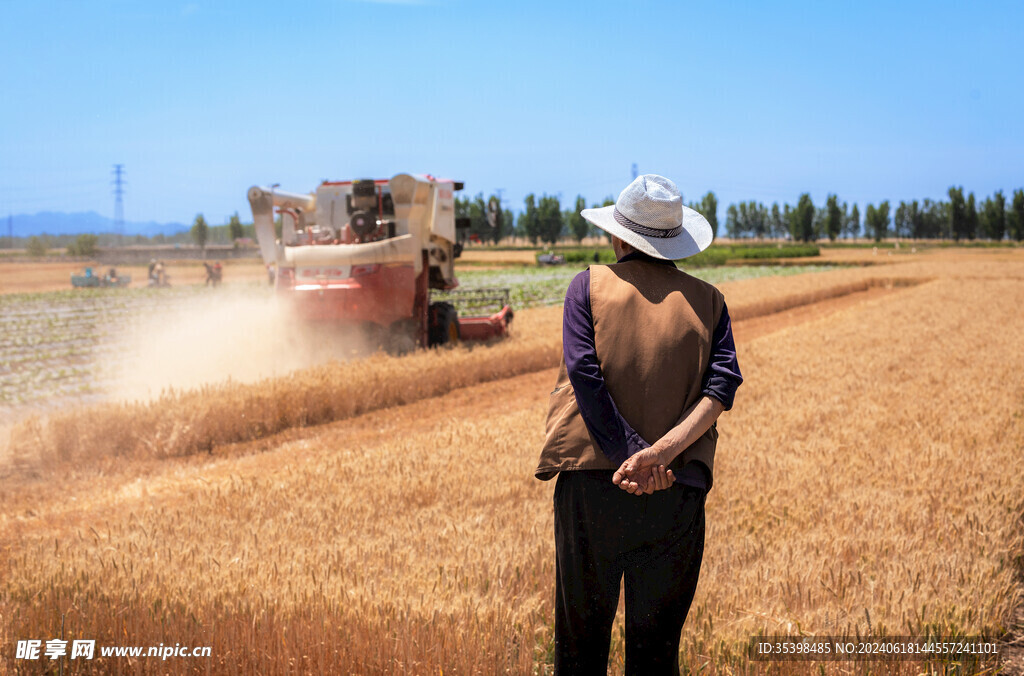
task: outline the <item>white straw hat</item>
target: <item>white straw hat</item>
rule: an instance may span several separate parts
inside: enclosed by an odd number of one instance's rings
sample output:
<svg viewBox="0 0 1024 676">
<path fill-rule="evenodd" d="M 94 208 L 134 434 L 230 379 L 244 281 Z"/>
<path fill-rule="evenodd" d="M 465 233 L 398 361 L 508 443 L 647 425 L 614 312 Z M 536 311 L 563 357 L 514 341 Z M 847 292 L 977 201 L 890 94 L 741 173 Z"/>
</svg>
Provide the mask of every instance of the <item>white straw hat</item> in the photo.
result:
<svg viewBox="0 0 1024 676">
<path fill-rule="evenodd" d="M 645 253 L 658 258 L 676 260 L 691 256 L 705 250 L 713 241 L 713 232 L 709 223 L 700 213 L 682 204 L 682 198 L 675 184 L 667 178 L 653 174 L 645 174 L 638 177 L 621 192 L 614 206 L 582 210 L 581 215 L 589 222 Z"/>
</svg>

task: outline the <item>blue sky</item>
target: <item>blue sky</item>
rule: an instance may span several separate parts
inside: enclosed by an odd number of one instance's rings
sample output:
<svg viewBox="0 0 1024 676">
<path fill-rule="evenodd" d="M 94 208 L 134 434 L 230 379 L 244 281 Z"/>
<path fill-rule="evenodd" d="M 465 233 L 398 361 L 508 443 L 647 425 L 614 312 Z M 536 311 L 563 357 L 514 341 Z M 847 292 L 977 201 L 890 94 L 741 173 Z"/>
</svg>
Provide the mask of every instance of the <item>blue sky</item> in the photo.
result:
<svg viewBox="0 0 1024 676">
<path fill-rule="evenodd" d="M 91 210 L 113 216 L 112 164 L 126 167 L 125 219 L 190 222 L 199 211 L 218 224 L 236 210 L 249 219 L 246 190 L 253 183 L 309 192 L 322 180 L 422 172 L 464 180 L 468 194 L 502 189 L 506 205 L 518 210 L 527 192 L 560 194 L 565 207 L 580 193 L 593 203 L 629 184 L 631 166 L 675 179 L 688 201 L 714 189 L 722 205 L 746 199 L 794 203 L 804 190 L 819 204 L 830 191 L 853 203 L 943 196 L 954 182 L 981 196 L 1024 187 L 1024 39 L 1024 2 L 474 2 L 469 0 L 265 2 L 0 1 L 0 214 Z"/>
</svg>

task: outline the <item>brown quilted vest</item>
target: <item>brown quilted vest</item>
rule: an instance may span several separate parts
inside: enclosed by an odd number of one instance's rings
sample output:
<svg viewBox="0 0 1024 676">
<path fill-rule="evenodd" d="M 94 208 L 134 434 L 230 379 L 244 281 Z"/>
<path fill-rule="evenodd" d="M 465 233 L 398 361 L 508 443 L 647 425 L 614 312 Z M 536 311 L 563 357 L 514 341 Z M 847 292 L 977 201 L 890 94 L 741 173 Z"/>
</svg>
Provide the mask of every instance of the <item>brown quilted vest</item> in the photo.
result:
<svg viewBox="0 0 1024 676">
<path fill-rule="evenodd" d="M 684 412 L 700 400 L 703 375 L 708 367 L 713 333 L 723 310 L 723 295 L 713 286 L 671 266 L 639 260 L 604 266 L 590 266 L 590 297 L 597 357 L 609 392 L 624 419 L 648 442 L 653 444 L 680 421 Z M 619 468 L 599 448 L 582 421 L 563 356 L 556 384 L 550 396 L 544 447 L 535 474 L 539 479 L 550 480 L 560 471 Z M 692 459 L 705 463 L 711 476 L 718 433 L 714 425 L 669 465 L 676 471 Z"/>
</svg>

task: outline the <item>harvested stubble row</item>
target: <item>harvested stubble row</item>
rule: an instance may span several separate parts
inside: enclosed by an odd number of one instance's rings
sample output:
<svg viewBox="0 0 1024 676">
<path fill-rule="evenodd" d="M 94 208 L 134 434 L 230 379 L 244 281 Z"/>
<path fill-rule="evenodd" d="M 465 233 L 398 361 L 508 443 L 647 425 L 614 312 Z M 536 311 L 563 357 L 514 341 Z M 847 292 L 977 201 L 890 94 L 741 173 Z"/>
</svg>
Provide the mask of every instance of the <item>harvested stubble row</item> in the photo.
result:
<svg viewBox="0 0 1024 676">
<path fill-rule="evenodd" d="M 208 451 L 215 446 L 258 439 L 294 427 L 306 427 L 442 394 L 456 388 L 510 377 L 557 365 L 560 351 L 560 308 L 543 308 L 517 314 L 514 339 L 493 345 L 424 352 L 397 359 L 381 355 L 354 362 L 329 364 L 253 384 L 220 384 L 192 391 L 166 393 L 155 401 L 100 405 L 27 421 L 12 430 L 11 455 L 25 460 L 78 461 L 101 457 L 168 457 Z M 755 317 L 858 291 L 880 284 L 908 284 L 923 279 L 895 276 L 886 269 L 840 270 L 813 275 L 733 282 L 723 285 L 734 319 Z"/>
<path fill-rule="evenodd" d="M 304 427 L 344 419 L 366 412 L 437 396 L 453 389 L 534 371 L 557 364 L 559 343 L 551 339 L 551 327 L 557 325 L 561 313 L 557 307 L 532 312 L 519 319 L 516 338 L 488 346 L 419 352 L 399 359 L 380 354 L 347 363 L 332 363 L 253 384 L 216 384 L 193 391 L 166 393 L 152 402 L 101 405 L 52 416 L 46 422 L 34 418 L 13 431 L 12 440 L 13 455 L 23 457 L 34 453 L 46 461 L 82 461 L 105 456 L 126 457 L 165 457 L 207 451 L 215 446 L 261 438 L 294 427 Z"/>
<path fill-rule="evenodd" d="M 262 454 L 173 463 L 158 475 L 124 480 L 120 490 L 78 488 L 81 515 L 6 523 L 0 541 L 5 550 L 0 616 L 11 619 L 0 639 L 54 635 L 65 611 L 70 634 L 118 644 L 125 635 L 137 644 L 173 641 L 216 647 L 213 661 L 176 662 L 177 669 L 270 673 L 534 673 L 546 661 L 551 635 L 551 486 L 532 479 L 552 375 L 551 370 L 473 387 L 309 431 Z M 702 578 L 681 645 L 687 665 L 716 674 L 758 670 L 736 655 L 754 633 L 864 634 L 869 631 L 915 634 L 929 627 L 945 634 L 1002 631 L 1020 600 L 1014 558 L 1020 555 L 1024 478 L 1015 471 L 1024 442 L 1024 382 L 986 376 L 986 364 L 998 363 L 1010 373 L 1023 372 L 1024 290 L 1018 282 L 938 279 L 739 346 L 746 378 L 735 408 L 722 419 L 716 487 L 708 498 L 709 528 Z M 825 664 L 825 673 L 921 673 L 919 663 Z M 622 639 L 616 628 L 611 671 L 621 673 Z M 979 324 L 974 301 L 984 299 L 988 325 Z M 139 674 L 161 669 L 143 661 L 130 667 Z M 776 673 L 800 672 L 799 665 L 775 663 Z M 106 662 L 98 670 L 123 671 L 126 663 Z"/>
</svg>

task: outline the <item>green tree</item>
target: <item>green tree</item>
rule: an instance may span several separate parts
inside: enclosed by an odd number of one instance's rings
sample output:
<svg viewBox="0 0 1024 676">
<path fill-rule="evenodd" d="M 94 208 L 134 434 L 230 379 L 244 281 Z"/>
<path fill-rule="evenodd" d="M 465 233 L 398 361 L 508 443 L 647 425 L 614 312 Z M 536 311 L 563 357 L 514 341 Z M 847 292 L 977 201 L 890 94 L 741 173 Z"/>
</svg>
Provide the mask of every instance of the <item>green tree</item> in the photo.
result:
<svg viewBox="0 0 1024 676">
<path fill-rule="evenodd" d="M 877 209 L 878 225 L 876 232 L 880 231 L 884 234 L 888 232 L 891 218 L 890 215 L 890 204 L 888 200 L 884 200 Z"/>
<path fill-rule="evenodd" d="M 815 212 L 813 229 L 814 233 L 813 237 L 813 241 L 816 241 L 820 239 L 825 235 L 827 211 L 825 203 L 821 207 L 816 207 Z"/>
<path fill-rule="evenodd" d="M 1007 229 L 1006 214 L 1006 199 L 1002 191 L 1000 190 L 995 192 L 993 197 L 994 209 L 993 219 L 990 225 L 993 239 L 1000 241 L 1004 238 Z"/>
<path fill-rule="evenodd" d="M 769 227 L 770 236 L 774 238 L 783 238 L 786 228 L 781 211 L 777 202 L 772 205 L 770 212 Z"/>
<path fill-rule="evenodd" d="M 877 208 L 870 204 L 868 205 L 866 213 L 865 224 L 867 228 L 873 235 L 876 242 L 880 242 L 888 233 L 888 229 L 890 218 L 890 206 L 887 200 L 881 203 Z"/>
<path fill-rule="evenodd" d="M 894 230 L 897 237 L 903 237 L 910 231 L 910 223 L 909 206 L 903 201 L 901 201 L 895 211 L 893 222 L 894 226 Z"/>
<path fill-rule="evenodd" d="M 917 199 L 907 203 L 902 202 L 900 203 L 904 210 L 902 226 L 898 223 L 899 219 L 899 209 L 897 209 L 897 214 L 894 218 L 894 226 L 898 235 L 907 238 L 920 239 L 923 235 L 924 216 Z"/>
<path fill-rule="evenodd" d="M 515 220 L 513 212 L 509 209 L 504 209 L 502 213 L 502 225 L 503 231 L 502 236 L 514 234 L 515 226 Z"/>
<path fill-rule="evenodd" d="M 846 223 L 846 230 L 850 238 L 856 239 L 860 234 L 861 229 L 860 214 L 858 206 L 855 202 L 850 211 L 850 213 Z"/>
<path fill-rule="evenodd" d="M 72 256 L 92 257 L 96 254 L 99 238 L 93 234 L 80 234 L 67 248 L 67 253 Z"/>
<path fill-rule="evenodd" d="M 913 200 L 908 206 L 909 230 L 909 236 L 914 239 L 919 239 L 923 237 L 924 227 L 924 214 L 917 200 Z"/>
<path fill-rule="evenodd" d="M 229 237 L 232 242 L 235 242 L 244 237 L 244 230 L 237 211 L 230 217 L 228 225 Z"/>
<path fill-rule="evenodd" d="M 31 236 L 26 243 L 26 252 L 29 256 L 36 257 L 41 257 L 46 255 L 48 247 L 45 237 L 41 238 L 37 236 Z"/>
<path fill-rule="evenodd" d="M 526 196 L 524 200 L 525 210 L 519 215 L 519 225 L 522 231 L 531 242 L 536 245 L 541 236 L 540 221 L 535 196 L 531 193 Z"/>
<path fill-rule="evenodd" d="M 209 233 L 209 226 L 201 213 L 196 216 L 190 232 L 191 236 L 196 245 L 205 251 Z"/>
<path fill-rule="evenodd" d="M 487 221 L 486 214 L 486 206 L 482 192 L 481 192 L 468 201 L 468 216 L 470 219 L 470 225 L 469 232 L 479 238 L 481 242 L 487 241 L 491 236 L 491 229 Z"/>
<path fill-rule="evenodd" d="M 750 212 L 750 207 L 754 202 L 740 202 L 738 205 L 738 215 L 737 224 L 734 229 L 737 237 L 745 237 L 753 233 L 752 220 Z"/>
<path fill-rule="evenodd" d="M 838 198 L 834 193 L 827 196 L 826 205 L 825 231 L 831 242 L 835 241 L 841 232 L 844 222 L 842 209 L 839 207 Z"/>
<path fill-rule="evenodd" d="M 987 198 L 983 204 L 982 209 L 982 228 L 985 235 L 989 238 L 995 241 L 1002 241 L 1006 232 L 1006 220 L 1005 197 L 1001 191 L 997 191 L 992 198 Z"/>
<path fill-rule="evenodd" d="M 738 238 L 751 236 L 761 239 L 768 233 L 771 223 L 768 209 L 762 204 L 751 200 L 746 202 L 741 202 L 737 205 L 731 205 L 727 210 L 727 219 L 726 228 L 731 238 Z"/>
<path fill-rule="evenodd" d="M 974 240 L 977 236 L 979 224 L 979 220 L 974 193 L 972 192 L 968 194 L 965 210 L 965 234 L 969 240 Z"/>
<path fill-rule="evenodd" d="M 568 219 L 570 231 L 578 243 L 588 234 L 589 228 L 589 224 L 582 216 L 580 212 L 587 207 L 585 200 L 582 196 L 577 196 L 575 203 L 575 207 Z"/>
<path fill-rule="evenodd" d="M 743 228 L 743 224 L 741 223 L 739 210 L 736 204 L 730 204 L 727 210 L 727 214 L 726 229 L 729 237 L 734 239 L 739 238 Z"/>
<path fill-rule="evenodd" d="M 922 203 L 920 214 L 920 238 L 946 238 L 950 237 L 948 209 L 948 203 L 936 202 L 926 198 Z"/>
<path fill-rule="evenodd" d="M 714 192 L 708 191 L 701 200 L 699 212 L 705 217 L 711 226 L 713 232 L 713 236 L 717 236 L 718 229 L 717 210 L 718 203 L 717 198 Z"/>
<path fill-rule="evenodd" d="M 796 208 L 791 212 L 790 231 L 794 240 L 806 242 L 811 242 L 814 235 L 815 208 L 809 193 L 804 193 L 800 195 Z"/>
<path fill-rule="evenodd" d="M 1018 242 L 1024 241 L 1024 189 L 1019 189 L 1014 191 L 1010 217 L 1008 225 L 1011 237 Z"/>
<path fill-rule="evenodd" d="M 540 238 L 545 242 L 554 245 L 561 236 L 564 224 L 559 200 L 557 196 L 551 196 L 545 195 L 541 198 L 538 208 L 538 217 L 540 229 Z"/>
<path fill-rule="evenodd" d="M 948 191 L 948 195 L 950 199 L 949 206 L 949 212 L 950 228 L 953 239 L 958 242 L 960 238 L 966 236 L 967 226 L 966 204 L 963 195 L 962 187 L 950 187 Z"/>
<path fill-rule="evenodd" d="M 758 203 L 750 201 L 749 215 L 751 220 L 751 229 L 754 235 L 760 240 L 767 236 L 771 225 L 770 221 L 769 210 L 763 203 Z"/>
</svg>

